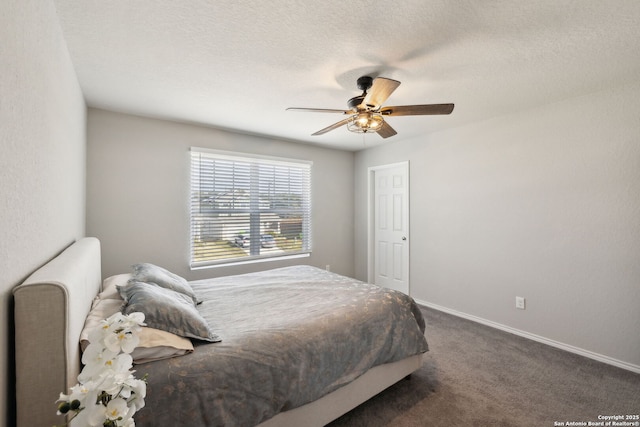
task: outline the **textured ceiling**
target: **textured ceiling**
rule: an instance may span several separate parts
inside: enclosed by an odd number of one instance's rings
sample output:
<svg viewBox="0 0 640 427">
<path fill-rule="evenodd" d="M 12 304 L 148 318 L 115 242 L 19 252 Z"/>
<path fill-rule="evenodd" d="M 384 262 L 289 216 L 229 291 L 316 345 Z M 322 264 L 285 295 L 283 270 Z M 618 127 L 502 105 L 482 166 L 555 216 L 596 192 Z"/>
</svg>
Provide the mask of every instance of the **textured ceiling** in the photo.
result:
<svg viewBox="0 0 640 427">
<path fill-rule="evenodd" d="M 640 74 L 640 0 L 532 0 L 524 1 L 502 0 L 410 0 L 398 2 L 326 0 L 321 2 L 273 0 L 267 2 L 243 0 L 223 1 L 201 0 L 54 0 L 72 60 L 89 106 L 192 123 L 349 150 L 355 150 L 531 108 L 637 79 Z M 403 82 L 384 105 L 456 103 L 455 111 L 449 116 L 392 117 L 387 119 L 399 134 L 385 140 L 376 135 L 351 133 L 344 127 L 318 137 L 310 134 L 344 118 L 337 114 L 286 112 L 287 107 L 347 108 L 347 99 L 360 94 L 355 80 L 362 75 L 389 77 Z"/>
</svg>

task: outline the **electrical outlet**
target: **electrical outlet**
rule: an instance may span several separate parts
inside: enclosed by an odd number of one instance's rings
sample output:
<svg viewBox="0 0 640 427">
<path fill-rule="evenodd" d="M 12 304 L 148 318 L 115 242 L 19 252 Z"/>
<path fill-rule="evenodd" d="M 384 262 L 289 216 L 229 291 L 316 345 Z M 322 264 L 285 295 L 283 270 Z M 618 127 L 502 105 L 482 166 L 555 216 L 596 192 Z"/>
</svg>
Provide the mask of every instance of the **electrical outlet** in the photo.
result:
<svg viewBox="0 0 640 427">
<path fill-rule="evenodd" d="M 525 298 L 523 297 L 518 297 L 517 295 L 516 300 L 516 308 L 519 309 L 525 310 Z"/>
<path fill-rule="evenodd" d="M 328 263 L 325 268 L 327 272 L 328 271 L 331 271 L 330 266 Z"/>
</svg>

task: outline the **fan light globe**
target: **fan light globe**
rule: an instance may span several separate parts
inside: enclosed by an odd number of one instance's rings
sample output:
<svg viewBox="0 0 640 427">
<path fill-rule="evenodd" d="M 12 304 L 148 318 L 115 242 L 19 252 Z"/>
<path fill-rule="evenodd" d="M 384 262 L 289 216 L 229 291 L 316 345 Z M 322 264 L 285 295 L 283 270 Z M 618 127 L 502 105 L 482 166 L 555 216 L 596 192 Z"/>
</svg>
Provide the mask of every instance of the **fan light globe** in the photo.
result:
<svg viewBox="0 0 640 427">
<path fill-rule="evenodd" d="M 352 121 L 347 124 L 347 128 L 352 132 L 358 133 L 377 132 L 381 127 L 383 123 L 383 119 L 381 115 L 370 112 L 361 112 L 354 117 Z"/>
</svg>

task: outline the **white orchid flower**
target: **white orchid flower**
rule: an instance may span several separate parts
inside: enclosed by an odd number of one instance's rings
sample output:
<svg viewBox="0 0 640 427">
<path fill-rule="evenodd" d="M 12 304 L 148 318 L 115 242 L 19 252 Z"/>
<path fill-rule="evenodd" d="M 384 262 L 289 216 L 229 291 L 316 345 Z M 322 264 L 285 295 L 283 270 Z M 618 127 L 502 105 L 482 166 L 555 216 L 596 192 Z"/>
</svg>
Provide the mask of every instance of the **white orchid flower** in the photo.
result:
<svg viewBox="0 0 640 427">
<path fill-rule="evenodd" d="M 115 398 L 108 403 L 106 409 L 106 414 L 107 418 L 113 420 L 117 420 L 126 416 L 129 411 L 126 400 L 119 398 Z"/>
<path fill-rule="evenodd" d="M 58 409 L 59 416 L 74 412 L 74 425 L 91 426 L 102 426 L 108 421 L 119 427 L 136 427 L 133 418 L 134 413 L 145 406 L 144 399 L 146 395 L 146 381 L 133 377 L 133 360 L 130 354 L 139 343 L 138 334 L 144 324 L 144 313 L 134 313 L 127 315 L 116 313 L 103 321 L 89 335 L 90 344 L 83 353 L 82 360 L 84 367 L 78 377 L 78 384 L 70 388 L 70 394 L 60 393 Z"/>
<path fill-rule="evenodd" d="M 104 340 L 104 344 L 107 349 L 111 351 L 116 352 L 122 351 L 126 353 L 131 353 L 138 346 L 139 342 L 139 337 L 135 334 L 130 331 L 123 329 L 107 335 L 107 336 Z"/>
</svg>

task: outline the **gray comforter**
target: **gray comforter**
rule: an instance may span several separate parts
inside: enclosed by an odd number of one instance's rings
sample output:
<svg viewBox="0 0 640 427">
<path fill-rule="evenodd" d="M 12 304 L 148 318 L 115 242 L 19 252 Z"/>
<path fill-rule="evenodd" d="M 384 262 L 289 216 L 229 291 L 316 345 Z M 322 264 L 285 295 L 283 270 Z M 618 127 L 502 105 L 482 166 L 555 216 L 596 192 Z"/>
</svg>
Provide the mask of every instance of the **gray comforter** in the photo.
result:
<svg viewBox="0 0 640 427">
<path fill-rule="evenodd" d="M 215 332 L 223 338 L 221 343 L 197 343 L 192 354 L 137 366 L 137 377 L 148 373 L 147 406 L 136 414 L 136 425 L 141 426 L 178 425 L 189 426 L 253 426 L 279 413 L 317 399 L 352 381 L 373 366 L 402 359 L 429 350 L 424 335 L 424 320 L 414 300 L 402 293 L 367 284 L 310 266 L 295 266 L 255 273 L 191 282 L 192 288 L 203 302 L 197 307 Z"/>
</svg>

